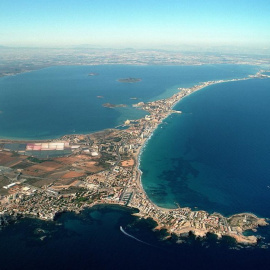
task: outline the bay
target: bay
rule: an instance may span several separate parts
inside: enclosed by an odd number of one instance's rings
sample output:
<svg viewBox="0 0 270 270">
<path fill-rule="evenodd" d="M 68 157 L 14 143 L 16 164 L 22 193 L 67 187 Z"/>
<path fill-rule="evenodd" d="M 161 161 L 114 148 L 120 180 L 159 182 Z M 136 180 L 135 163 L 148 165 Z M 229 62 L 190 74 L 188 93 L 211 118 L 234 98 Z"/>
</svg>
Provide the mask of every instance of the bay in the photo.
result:
<svg viewBox="0 0 270 270">
<path fill-rule="evenodd" d="M 138 219 L 131 215 L 132 211 L 117 207 L 96 207 L 92 209 L 86 209 L 79 215 L 68 213 L 63 214 L 54 222 L 47 222 L 34 219 L 24 219 L 0 231 L 0 246 L 1 270 L 30 269 L 96 269 L 171 269 L 175 268 L 188 269 L 215 269 L 218 265 L 218 269 L 257 269 L 270 263 L 269 250 L 261 247 L 248 247 L 237 245 L 229 238 L 219 240 L 210 234 L 207 239 L 196 239 L 192 236 L 183 239 L 177 244 L 175 239 L 163 241 L 164 232 L 153 232 L 152 229 L 154 225 L 152 221 Z M 129 237 L 120 231 L 120 225 L 126 232 L 139 240 Z"/>
</svg>

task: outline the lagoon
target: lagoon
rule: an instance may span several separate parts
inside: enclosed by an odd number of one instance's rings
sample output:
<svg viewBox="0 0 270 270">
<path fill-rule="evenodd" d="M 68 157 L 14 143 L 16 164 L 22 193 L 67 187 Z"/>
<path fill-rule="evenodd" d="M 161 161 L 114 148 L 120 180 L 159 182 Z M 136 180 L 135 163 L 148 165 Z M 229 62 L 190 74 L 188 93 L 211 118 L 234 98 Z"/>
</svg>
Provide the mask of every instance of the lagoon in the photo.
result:
<svg viewBox="0 0 270 270">
<path fill-rule="evenodd" d="M 209 80 L 240 78 L 257 72 L 259 67 L 253 66 L 229 65 L 181 66 L 136 66 L 114 65 L 105 65 L 101 66 L 56 66 L 14 76 L 0 78 L 0 138 L 27 139 L 50 139 L 69 134 L 88 133 L 114 127 L 129 119 L 137 119 L 144 116 L 145 112 L 133 108 L 131 104 L 168 97 L 177 91 L 177 87 L 187 87 L 199 82 Z M 118 82 L 118 78 L 127 78 L 130 77 L 142 78 L 140 82 L 130 84 Z M 112 109 L 102 107 L 103 103 L 120 104 L 125 104 L 129 107 Z M 96 73 L 96 76 L 88 76 L 89 73 Z M 131 99 L 136 96 L 137 100 Z"/>
</svg>

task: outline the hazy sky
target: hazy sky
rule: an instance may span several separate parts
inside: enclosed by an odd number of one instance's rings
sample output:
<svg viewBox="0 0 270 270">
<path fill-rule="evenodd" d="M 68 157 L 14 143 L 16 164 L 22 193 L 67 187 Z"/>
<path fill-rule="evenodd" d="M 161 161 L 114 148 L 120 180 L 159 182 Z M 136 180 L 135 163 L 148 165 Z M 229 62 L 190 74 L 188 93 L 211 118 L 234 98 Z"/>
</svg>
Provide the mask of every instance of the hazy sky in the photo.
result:
<svg viewBox="0 0 270 270">
<path fill-rule="evenodd" d="M 156 48 L 164 46 L 194 45 L 203 46 L 225 46 L 230 45 L 270 48 L 270 0 L 0 0 L 0 45 L 15 46 L 64 46 L 85 44 L 98 45 L 105 47 L 129 47 Z"/>
</svg>

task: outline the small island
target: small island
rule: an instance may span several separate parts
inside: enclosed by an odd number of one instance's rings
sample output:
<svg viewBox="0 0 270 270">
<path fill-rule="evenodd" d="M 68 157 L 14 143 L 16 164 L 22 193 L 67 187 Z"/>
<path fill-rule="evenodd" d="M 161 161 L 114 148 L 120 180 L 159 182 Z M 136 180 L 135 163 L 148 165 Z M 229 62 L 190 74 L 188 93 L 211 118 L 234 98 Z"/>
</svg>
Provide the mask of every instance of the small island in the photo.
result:
<svg viewBox="0 0 270 270">
<path fill-rule="evenodd" d="M 127 107 L 127 105 L 125 104 L 116 104 L 106 103 L 102 105 L 103 107 L 112 108 L 123 107 Z"/>
<path fill-rule="evenodd" d="M 131 77 L 127 78 L 121 78 L 117 80 L 118 82 L 127 83 L 134 83 L 139 82 L 143 79 L 138 78 L 134 78 Z"/>
</svg>

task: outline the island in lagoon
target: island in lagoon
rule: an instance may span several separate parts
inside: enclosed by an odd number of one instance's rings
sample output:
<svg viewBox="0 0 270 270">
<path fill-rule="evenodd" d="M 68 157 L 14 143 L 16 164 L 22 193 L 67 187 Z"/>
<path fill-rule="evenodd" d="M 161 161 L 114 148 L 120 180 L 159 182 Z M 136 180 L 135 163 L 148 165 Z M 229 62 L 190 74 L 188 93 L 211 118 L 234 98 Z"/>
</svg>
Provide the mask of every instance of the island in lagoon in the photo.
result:
<svg viewBox="0 0 270 270">
<path fill-rule="evenodd" d="M 169 235 L 173 234 L 179 236 L 192 232 L 199 237 L 203 237 L 208 233 L 215 233 L 218 237 L 227 236 L 233 237 L 238 243 L 257 244 L 258 238 L 252 234 L 248 236 L 243 233 L 248 230 L 255 230 L 259 226 L 269 225 L 264 218 L 260 218 L 251 213 L 241 213 L 226 217 L 218 213 L 211 213 L 201 210 L 193 210 L 187 207 L 178 206 L 173 209 L 161 208 L 154 204 L 145 193 L 141 183 L 141 172 L 139 168 L 140 153 L 153 132 L 171 113 L 182 113 L 173 109 L 174 105 L 186 96 L 207 86 L 232 81 L 247 80 L 258 77 L 263 78 L 260 72 L 255 75 L 240 79 L 212 81 L 205 82 L 190 88 L 179 88 L 179 92 L 168 98 L 150 102 L 140 102 L 133 106 L 148 111 L 148 115 L 141 119 L 128 121 L 128 128 L 123 130 L 111 129 L 85 135 L 66 135 L 56 140 L 38 141 L 22 141 L 0 140 L 0 196 L 0 225 L 6 225 L 11 221 L 22 217 L 29 216 L 45 220 L 54 220 L 58 214 L 67 211 L 74 211 L 78 213 L 85 208 L 100 204 L 119 205 L 137 209 L 136 215 L 142 218 L 150 218 L 156 221 L 156 229 L 166 229 Z M 106 107 L 113 108 L 119 106 L 108 103 Z"/>
<path fill-rule="evenodd" d="M 143 79 L 138 78 L 134 78 L 131 77 L 127 78 L 121 78 L 117 80 L 118 82 L 127 83 L 134 83 L 139 82 Z"/>
<path fill-rule="evenodd" d="M 125 104 L 116 104 L 106 103 L 102 105 L 103 107 L 112 108 L 123 107 L 127 107 L 127 105 Z"/>
</svg>

